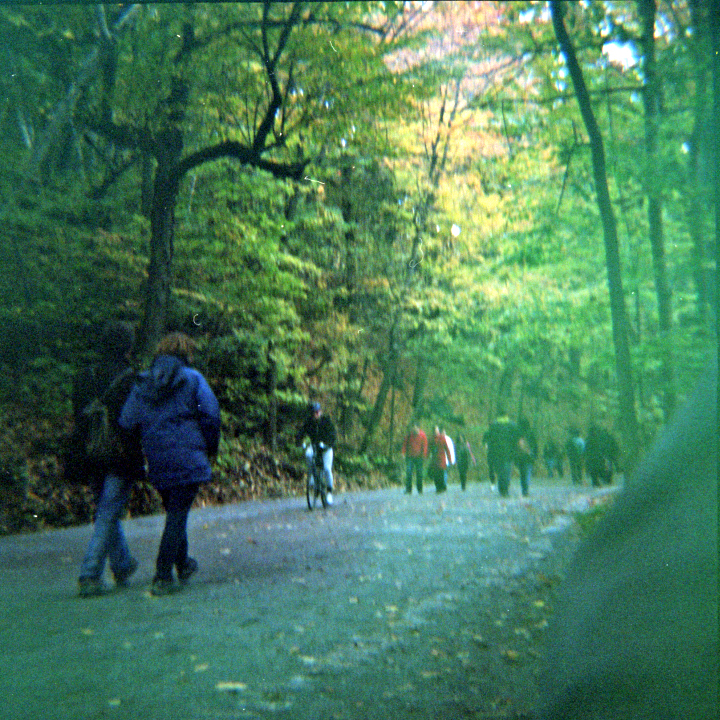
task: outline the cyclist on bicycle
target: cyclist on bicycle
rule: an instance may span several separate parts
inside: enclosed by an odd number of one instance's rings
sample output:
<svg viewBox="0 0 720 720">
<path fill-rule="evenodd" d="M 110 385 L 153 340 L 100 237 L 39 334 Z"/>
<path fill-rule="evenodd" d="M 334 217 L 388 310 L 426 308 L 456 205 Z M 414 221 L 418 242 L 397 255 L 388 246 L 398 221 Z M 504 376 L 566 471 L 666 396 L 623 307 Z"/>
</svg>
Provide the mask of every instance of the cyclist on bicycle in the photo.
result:
<svg viewBox="0 0 720 720">
<path fill-rule="evenodd" d="M 309 408 L 310 413 L 297 435 L 298 445 L 305 437 L 309 438 L 311 442 L 305 449 L 305 456 L 311 480 L 313 476 L 313 464 L 315 460 L 316 447 L 322 454 L 322 462 L 327 488 L 327 502 L 329 506 L 333 504 L 332 492 L 333 488 L 333 481 L 332 468 L 334 449 L 336 442 L 336 429 L 329 417 L 323 415 L 320 403 L 312 402 Z"/>
</svg>

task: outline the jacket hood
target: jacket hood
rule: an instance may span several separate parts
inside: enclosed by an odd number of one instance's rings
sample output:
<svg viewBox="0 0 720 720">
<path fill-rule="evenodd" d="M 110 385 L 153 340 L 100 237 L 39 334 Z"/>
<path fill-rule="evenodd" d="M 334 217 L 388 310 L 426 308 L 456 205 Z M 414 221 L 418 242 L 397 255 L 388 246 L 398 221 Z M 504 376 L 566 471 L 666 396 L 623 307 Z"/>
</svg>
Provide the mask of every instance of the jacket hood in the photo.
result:
<svg viewBox="0 0 720 720">
<path fill-rule="evenodd" d="M 184 377 L 180 372 L 184 366 L 183 362 L 174 356 L 160 355 L 155 360 L 145 377 L 143 394 L 153 401 L 160 401 L 174 394 L 177 389 L 184 383 Z"/>
</svg>

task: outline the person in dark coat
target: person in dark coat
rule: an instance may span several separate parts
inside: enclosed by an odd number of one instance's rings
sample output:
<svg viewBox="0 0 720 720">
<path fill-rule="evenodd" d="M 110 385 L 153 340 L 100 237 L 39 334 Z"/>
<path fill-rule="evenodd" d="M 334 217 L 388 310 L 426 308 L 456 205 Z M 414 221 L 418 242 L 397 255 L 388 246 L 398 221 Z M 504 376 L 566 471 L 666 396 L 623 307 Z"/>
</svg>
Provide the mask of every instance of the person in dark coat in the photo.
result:
<svg viewBox="0 0 720 720">
<path fill-rule="evenodd" d="M 306 438 L 310 438 L 310 443 L 305 449 L 305 454 L 308 471 L 312 480 L 315 447 L 322 453 L 323 467 L 327 489 L 327 505 L 332 505 L 334 501 L 332 493 L 334 485 L 332 470 L 334 455 L 334 450 L 337 440 L 337 435 L 335 426 L 331 419 L 322 413 L 320 402 L 314 402 L 310 404 L 308 417 L 298 431 L 296 440 L 298 444 Z"/>
<path fill-rule="evenodd" d="M 173 567 L 182 586 L 198 569 L 197 561 L 188 556 L 187 517 L 200 486 L 211 479 L 211 458 L 217 454 L 220 432 L 220 418 L 218 401 L 203 375 L 190 366 L 195 348 L 194 340 L 181 333 L 173 333 L 160 340 L 155 358 L 149 370 L 141 374 L 120 415 L 120 426 L 129 430 L 139 429 L 143 448 L 148 464 L 149 480 L 160 494 L 166 513 L 166 521 L 157 556 L 155 576 L 151 592 L 160 595 L 177 590 L 173 577 Z"/>
<path fill-rule="evenodd" d="M 608 485 L 612 483 L 613 472 L 617 469 L 619 450 L 617 440 L 605 429 L 594 424 L 589 427 L 585 447 L 585 468 L 590 478 L 593 487 L 599 487 L 603 484 Z"/>
<path fill-rule="evenodd" d="M 520 476 L 521 492 L 523 496 L 528 496 L 529 492 L 529 486 L 533 465 L 537 455 L 537 442 L 536 437 L 530 426 L 529 421 L 525 418 L 521 418 L 518 423 L 518 441 L 516 455 L 516 462 Z"/>
<path fill-rule="evenodd" d="M 509 493 L 512 463 L 516 456 L 516 450 L 519 439 L 518 426 L 507 415 L 504 410 L 500 410 L 497 417 L 491 424 L 484 437 L 487 448 L 487 455 L 491 481 L 496 478 L 499 494 L 503 497 L 507 497 Z"/>
<path fill-rule="evenodd" d="M 139 562 L 130 554 L 121 522 L 133 483 L 144 478 L 144 462 L 137 436 L 120 433 L 118 418 L 136 376 L 129 361 L 134 343 L 133 327 L 125 322 L 111 321 L 103 329 L 100 342 L 100 362 L 81 371 L 74 379 L 72 397 L 74 428 L 72 443 L 72 466 L 69 473 L 75 475 L 75 480 L 92 486 L 95 498 L 95 509 L 93 533 L 80 568 L 79 579 L 79 593 L 82 598 L 103 594 L 107 589 L 102 578 L 108 561 L 117 586 L 124 586 L 137 568 Z M 113 455 L 101 460 L 88 457 L 86 451 L 90 423 L 85 412 L 95 398 L 104 400 L 109 423 L 119 438 L 121 444 Z"/>
<path fill-rule="evenodd" d="M 468 471 L 471 463 L 476 466 L 476 460 L 472 452 L 469 442 L 465 436 L 461 434 L 458 439 L 457 456 L 457 463 L 461 487 L 462 491 L 466 489 Z"/>
<path fill-rule="evenodd" d="M 577 428 L 573 427 L 569 429 L 569 436 L 565 444 L 565 450 L 570 468 L 572 481 L 573 484 L 581 485 L 583 480 L 583 468 L 585 445 L 585 440 L 580 436 L 580 432 Z"/>
</svg>

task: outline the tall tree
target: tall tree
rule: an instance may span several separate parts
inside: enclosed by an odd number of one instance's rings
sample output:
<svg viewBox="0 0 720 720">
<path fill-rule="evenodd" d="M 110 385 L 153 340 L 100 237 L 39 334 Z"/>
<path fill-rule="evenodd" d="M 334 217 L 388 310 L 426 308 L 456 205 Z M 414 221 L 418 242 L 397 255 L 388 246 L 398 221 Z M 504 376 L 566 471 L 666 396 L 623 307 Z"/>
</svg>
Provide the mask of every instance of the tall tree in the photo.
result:
<svg viewBox="0 0 720 720">
<path fill-rule="evenodd" d="M 309 160 L 279 162 L 265 157 L 284 143 L 282 128 L 286 117 L 281 111 L 291 88 L 292 72 L 285 76 L 285 86 L 281 87 L 280 63 L 284 56 L 291 35 L 301 21 L 303 6 L 297 2 L 275 14 L 270 2 L 263 5 L 259 21 L 251 16 L 239 20 L 240 34 L 248 33 L 255 24 L 259 34 L 247 43 L 265 80 L 264 95 L 254 97 L 254 122 L 244 142 L 227 138 L 186 153 L 186 125 L 191 89 L 189 58 L 212 43 L 228 38 L 238 29 L 228 25 L 216 34 L 206 25 L 204 36 L 197 33 L 198 15 L 189 14 L 181 24 L 180 42 L 173 55 L 168 95 L 160 100 L 153 116 L 154 122 L 140 125 L 116 122 L 110 101 L 102 101 L 99 106 L 100 114 L 88 118 L 86 125 L 116 145 L 135 150 L 154 159 L 155 165 L 150 208 L 150 253 L 144 315 L 141 336 L 143 345 L 150 349 L 164 331 L 171 297 L 176 205 L 181 182 L 189 172 L 206 163 L 226 158 L 266 171 L 277 178 L 300 179 Z"/>
<path fill-rule="evenodd" d="M 707 249 L 706 228 L 707 209 L 711 195 L 708 182 L 707 157 L 713 154 L 707 151 L 712 144 L 711 120 L 712 114 L 712 54 L 711 41 L 715 29 L 712 23 L 712 9 L 716 6 L 697 0 L 689 0 L 690 18 L 690 32 L 681 32 L 678 37 L 685 37 L 688 43 L 693 83 L 692 93 L 693 105 L 693 125 L 689 144 L 688 161 L 688 224 L 693 246 L 692 265 L 697 298 L 697 310 L 699 321 L 703 327 L 707 324 L 708 307 L 712 293 L 710 280 L 706 266 L 709 261 Z"/>
<path fill-rule="evenodd" d="M 658 154 L 658 131 L 660 120 L 661 89 L 656 57 L 655 40 L 656 6 L 655 0 L 638 0 L 642 25 L 641 42 L 643 50 L 643 71 L 644 75 L 643 96 L 645 115 L 645 165 L 644 180 L 648 206 L 648 229 L 653 261 L 653 266 L 657 299 L 661 349 L 661 360 L 663 387 L 663 407 L 665 419 L 669 419 L 676 405 L 672 345 L 672 295 L 668 276 L 663 228 L 663 186 Z"/>
<path fill-rule="evenodd" d="M 552 0 L 550 5 L 553 24 L 558 42 L 565 59 L 588 135 L 591 149 L 596 196 L 603 227 L 607 271 L 620 404 L 620 414 L 627 458 L 631 467 L 638 457 L 638 436 L 634 394 L 633 376 L 628 337 L 628 329 L 616 222 L 608 187 L 603 139 L 594 114 L 586 84 L 572 43 L 565 27 L 565 4 L 557 0 Z"/>
</svg>

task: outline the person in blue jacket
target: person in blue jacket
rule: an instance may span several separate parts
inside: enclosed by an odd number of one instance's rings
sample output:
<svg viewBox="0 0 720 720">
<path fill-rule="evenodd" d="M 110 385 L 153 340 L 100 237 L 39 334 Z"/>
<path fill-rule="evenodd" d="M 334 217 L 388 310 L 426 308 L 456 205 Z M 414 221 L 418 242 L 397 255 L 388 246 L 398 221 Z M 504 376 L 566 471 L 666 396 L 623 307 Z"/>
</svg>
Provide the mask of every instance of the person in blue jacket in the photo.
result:
<svg viewBox="0 0 720 720">
<path fill-rule="evenodd" d="M 160 494 L 166 513 L 166 521 L 157 556 L 156 573 L 151 590 L 152 594 L 161 595 L 178 589 L 173 580 L 173 566 L 181 586 L 198 570 L 197 561 L 188 556 L 187 523 L 189 512 L 201 484 L 211 479 L 211 459 L 218 451 L 220 418 L 218 401 L 202 374 L 190 366 L 195 348 L 194 340 L 181 333 L 171 333 L 159 342 L 154 360 L 149 370 L 141 374 L 121 412 L 119 425 L 128 430 L 139 429 L 150 481 Z"/>
</svg>

